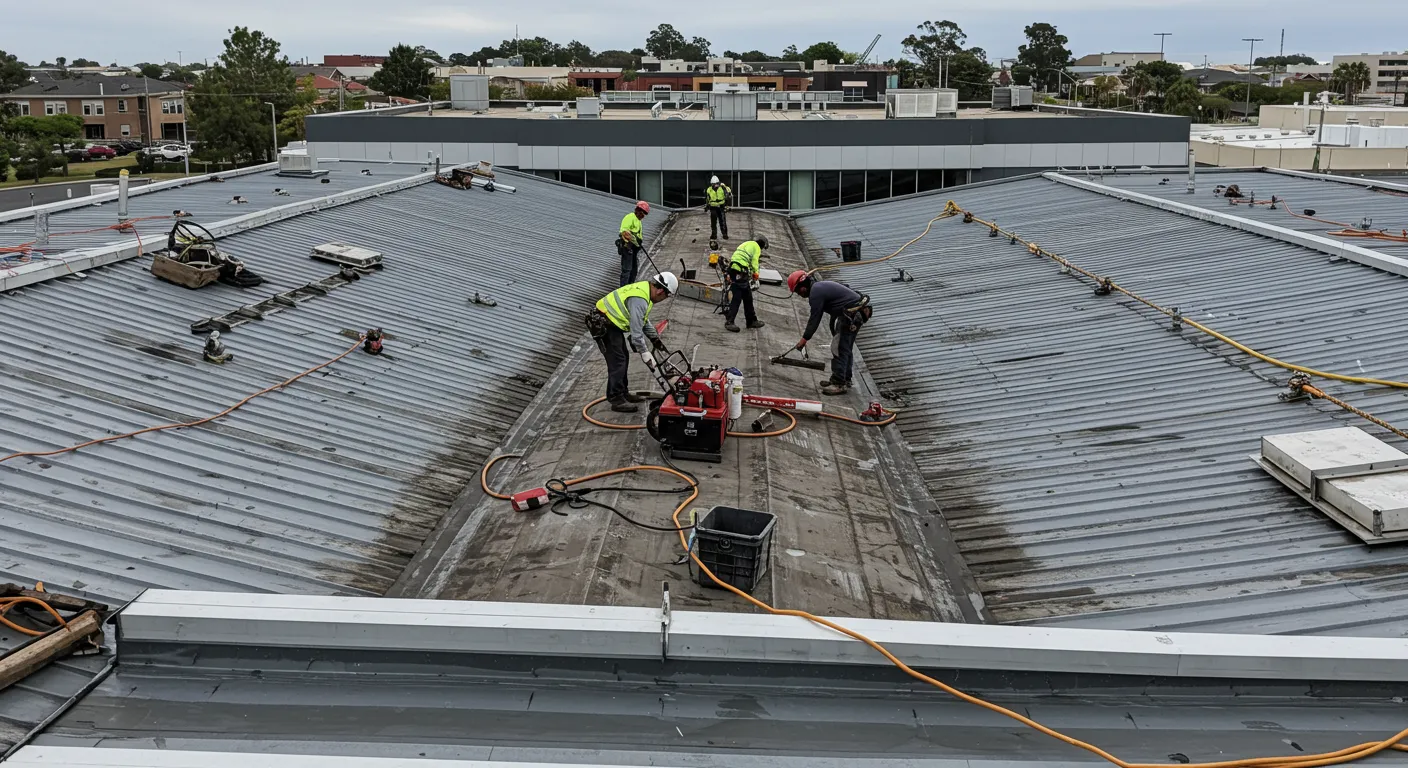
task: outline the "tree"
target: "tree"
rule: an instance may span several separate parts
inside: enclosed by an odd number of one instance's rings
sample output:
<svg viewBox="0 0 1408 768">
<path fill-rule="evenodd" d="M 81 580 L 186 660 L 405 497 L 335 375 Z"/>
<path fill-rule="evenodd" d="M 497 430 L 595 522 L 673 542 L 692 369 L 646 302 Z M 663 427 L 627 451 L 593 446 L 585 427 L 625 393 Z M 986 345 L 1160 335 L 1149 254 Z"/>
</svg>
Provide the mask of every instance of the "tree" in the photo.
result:
<svg viewBox="0 0 1408 768">
<path fill-rule="evenodd" d="M 468 56 L 469 60 L 468 65 L 477 65 L 481 64 L 487 66 L 490 59 L 497 58 L 504 55 L 499 49 L 487 46 Z"/>
<path fill-rule="evenodd" d="M 1319 64 L 1317 60 L 1307 55 L 1298 53 L 1289 55 L 1257 57 L 1254 63 L 1255 66 L 1284 68 L 1291 65 L 1314 65 Z"/>
<path fill-rule="evenodd" d="M 915 63 L 907 59 L 893 59 L 884 62 L 885 68 L 898 75 L 898 88 L 916 88 L 919 69 Z"/>
<path fill-rule="evenodd" d="M 71 66 L 76 67 L 94 67 L 101 66 L 97 61 L 80 57 L 75 59 L 71 62 Z"/>
<path fill-rule="evenodd" d="M 1028 43 L 1019 46 L 1017 59 L 1024 72 L 1029 74 L 1030 82 L 1038 84 L 1048 92 L 1058 91 L 1062 78 L 1061 72 L 1073 62 L 1072 53 L 1065 46 L 1069 39 L 1057 31 L 1056 27 L 1048 23 L 1034 23 L 1023 29 Z"/>
<path fill-rule="evenodd" d="M 0 50 L 0 93 L 11 91 L 28 83 L 29 75 L 23 63 L 19 61 L 17 57 Z"/>
<path fill-rule="evenodd" d="M 592 49 L 587 45 L 576 40 L 572 40 L 565 46 L 563 46 L 563 52 L 568 60 L 568 65 L 591 65 L 595 60 L 596 55 Z"/>
<path fill-rule="evenodd" d="M 1162 113 L 1185 116 L 1190 118 L 1199 119 L 1202 94 L 1192 82 L 1185 78 L 1180 78 L 1167 87 L 1163 95 Z"/>
<path fill-rule="evenodd" d="M 1120 100 L 1119 93 L 1122 83 L 1118 77 L 1107 75 L 1094 77 L 1092 88 L 1091 98 L 1094 106 L 1100 108 L 1118 107 Z"/>
<path fill-rule="evenodd" d="M 945 20 L 938 22 L 926 21 L 916 27 L 922 34 L 912 34 L 901 40 L 905 53 L 919 60 L 914 77 L 917 82 L 923 82 L 935 87 L 953 87 L 959 89 L 959 100 L 981 100 L 990 97 L 992 68 L 983 49 L 979 47 L 964 48 L 967 36 L 955 22 Z"/>
<path fill-rule="evenodd" d="M 137 66 L 142 76 L 152 79 L 161 79 L 164 74 L 164 70 L 162 66 L 151 63 L 142 63 Z"/>
<path fill-rule="evenodd" d="M 746 62 L 775 62 L 783 60 L 777 57 L 763 52 L 755 49 L 755 50 L 745 51 L 733 57 Z"/>
<path fill-rule="evenodd" d="M 678 58 L 676 52 L 686 47 L 686 39 L 671 24 L 661 24 L 647 36 L 645 48 L 651 55 L 661 59 Z"/>
<path fill-rule="evenodd" d="M 56 57 L 55 61 L 57 65 L 60 69 L 66 68 L 66 57 L 60 56 Z"/>
<path fill-rule="evenodd" d="M 1201 101 L 1203 108 L 1203 119 L 1207 122 L 1216 122 L 1228 119 L 1231 114 L 1232 102 L 1227 98 L 1215 94 L 1203 96 Z"/>
<path fill-rule="evenodd" d="M 449 55 L 445 62 L 451 66 L 469 66 L 474 63 L 470 56 L 460 52 L 456 52 Z"/>
<path fill-rule="evenodd" d="M 638 68 L 640 60 L 639 56 L 630 52 L 619 50 L 608 50 L 598 53 L 595 57 L 594 62 L 596 66 L 605 67 L 618 67 L 624 69 L 634 69 Z"/>
<path fill-rule="evenodd" d="M 429 59 L 436 63 L 441 65 L 445 64 L 444 59 L 434 50 L 426 48 L 423 46 L 417 46 L 416 49 L 423 58 Z"/>
<path fill-rule="evenodd" d="M 382 67 L 368 80 L 368 86 L 387 95 L 418 99 L 427 99 L 432 78 L 432 66 L 425 61 L 418 49 L 405 44 L 399 44 L 391 49 Z"/>
<path fill-rule="evenodd" d="M 68 148 L 71 142 L 80 138 L 83 131 L 83 119 L 76 115 L 61 114 L 50 116 L 30 116 L 16 117 L 7 121 L 6 129 L 23 140 L 17 165 L 17 176 L 21 170 L 25 171 L 25 178 L 38 178 L 49 175 L 52 169 L 61 166 L 67 176 L 67 162 L 62 153 Z M 56 143 L 61 151 L 57 156 L 50 149 Z"/>
<path fill-rule="evenodd" d="M 1166 91 L 1175 84 L 1185 80 L 1183 69 L 1176 64 L 1165 61 L 1141 62 L 1125 69 L 1124 76 L 1131 81 L 1131 90 L 1137 91 L 1141 99 L 1141 108 L 1147 106 L 1157 111 L 1165 111 L 1163 102 Z"/>
<path fill-rule="evenodd" d="M 567 84 L 557 85 L 541 85 L 531 84 L 524 87 L 524 97 L 529 100 L 540 101 L 568 101 L 583 97 L 592 95 L 591 90 Z"/>
<path fill-rule="evenodd" d="M 689 55 L 685 56 L 689 60 L 702 60 L 707 59 L 713 56 L 711 46 L 711 42 L 700 36 L 693 37 L 685 50 Z"/>
<path fill-rule="evenodd" d="M 1361 61 L 1342 63 L 1334 68 L 1331 77 L 1331 83 L 1332 87 L 1344 93 L 1347 101 L 1351 103 L 1357 103 L 1357 94 L 1367 88 L 1371 79 L 1371 74 L 1367 64 Z"/>
<path fill-rule="evenodd" d="M 193 84 L 198 80 L 198 76 L 194 70 L 180 65 L 174 62 L 166 62 L 161 68 L 163 71 L 162 79 L 172 82 L 178 82 L 188 84 Z"/>
<path fill-rule="evenodd" d="M 267 102 L 272 103 L 276 111 L 286 111 L 296 105 L 297 98 L 295 79 L 290 69 L 287 57 L 281 56 L 279 43 L 261 32 L 235 26 L 224 43 L 224 51 L 200 79 L 191 95 L 188 117 L 192 129 L 201 139 L 200 154 L 210 159 L 231 162 L 254 160 L 263 157 L 273 160 L 275 152 L 270 142 Z"/>
<path fill-rule="evenodd" d="M 451 90 L 449 80 L 437 80 L 430 85 L 428 97 L 431 101 L 448 101 L 451 97 Z"/>
<path fill-rule="evenodd" d="M 813 61 L 823 60 L 833 64 L 842 63 L 854 63 L 859 54 L 845 52 L 832 41 L 814 43 L 800 53 L 801 61 L 809 66 Z"/>
<path fill-rule="evenodd" d="M 317 104 L 321 96 L 315 85 L 315 79 L 311 75 L 299 80 L 294 104 L 286 110 L 277 124 L 277 128 L 280 139 L 286 143 L 292 141 L 300 141 L 306 139 L 306 118 L 319 112 Z"/>
<path fill-rule="evenodd" d="M 782 60 L 787 61 L 800 61 L 800 54 L 796 45 L 789 45 L 782 51 Z"/>
</svg>

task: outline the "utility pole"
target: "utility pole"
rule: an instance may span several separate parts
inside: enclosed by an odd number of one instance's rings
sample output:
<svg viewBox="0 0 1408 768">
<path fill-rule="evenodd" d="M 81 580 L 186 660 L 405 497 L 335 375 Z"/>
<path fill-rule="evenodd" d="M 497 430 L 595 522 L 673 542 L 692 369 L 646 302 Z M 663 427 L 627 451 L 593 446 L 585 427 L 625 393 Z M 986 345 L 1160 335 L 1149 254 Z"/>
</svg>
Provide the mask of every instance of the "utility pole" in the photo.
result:
<svg viewBox="0 0 1408 768">
<path fill-rule="evenodd" d="M 1165 42 L 1165 38 L 1172 35 L 1174 33 L 1154 33 L 1155 35 L 1160 37 L 1160 60 L 1164 59 Z"/>
<path fill-rule="evenodd" d="M 1252 82 L 1251 70 L 1254 59 L 1254 49 L 1255 43 L 1264 40 L 1260 38 L 1245 38 L 1241 40 L 1249 43 L 1249 63 L 1248 70 L 1246 74 L 1247 82 L 1246 113 L 1246 121 L 1250 124 L 1251 120 L 1250 105 Z"/>
<path fill-rule="evenodd" d="M 271 124 L 273 140 L 273 150 L 272 159 L 276 161 L 278 157 L 277 128 L 275 105 L 271 102 L 263 102 L 271 108 Z"/>
</svg>

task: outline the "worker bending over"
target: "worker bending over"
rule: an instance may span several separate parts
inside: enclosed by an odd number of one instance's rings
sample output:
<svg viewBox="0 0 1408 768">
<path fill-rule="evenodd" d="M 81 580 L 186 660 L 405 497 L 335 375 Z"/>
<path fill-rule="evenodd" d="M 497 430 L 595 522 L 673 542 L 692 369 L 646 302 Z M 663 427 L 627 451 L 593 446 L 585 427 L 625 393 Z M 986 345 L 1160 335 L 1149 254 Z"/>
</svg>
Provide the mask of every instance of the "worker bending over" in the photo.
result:
<svg viewBox="0 0 1408 768">
<path fill-rule="evenodd" d="M 706 189 L 706 206 L 710 216 L 711 240 L 717 240 L 721 230 L 724 241 L 728 239 L 728 228 L 726 215 L 729 206 L 732 202 L 732 193 L 730 188 L 722 183 L 717 176 L 711 176 L 710 184 Z"/>
<path fill-rule="evenodd" d="M 731 300 L 725 315 L 726 320 L 725 327 L 728 331 L 739 333 L 740 329 L 735 323 L 740 304 L 744 307 L 747 328 L 764 328 L 764 323 L 757 319 L 753 300 L 751 283 L 758 278 L 761 251 L 768 248 L 768 239 L 760 235 L 755 239 L 742 243 L 733 255 L 726 276 L 732 295 Z"/>
<path fill-rule="evenodd" d="M 622 219 L 620 230 L 616 243 L 621 260 L 620 277 L 620 285 L 625 286 L 634 282 L 638 268 L 638 256 L 643 246 L 642 224 L 651 209 L 647 201 L 638 201 L 635 208 Z"/>
<path fill-rule="evenodd" d="M 631 413 L 640 410 L 635 403 L 643 399 L 632 394 L 628 386 L 629 348 L 637 353 L 647 352 L 647 338 L 655 350 L 664 351 L 665 346 L 649 319 L 653 304 L 663 300 L 677 292 L 678 280 L 674 274 L 665 271 L 649 279 L 620 287 L 603 297 L 586 316 L 587 327 L 603 355 L 607 366 L 607 397 L 613 411 Z"/>
<path fill-rule="evenodd" d="M 832 346 L 831 377 L 822 383 L 822 393 L 829 395 L 843 394 L 851 388 L 853 348 L 859 328 L 872 316 L 869 298 L 836 281 L 816 280 L 809 272 L 798 270 L 789 275 L 788 286 L 790 291 L 808 299 L 810 307 L 810 316 L 802 337 L 794 348 L 802 350 L 818 328 L 823 314 L 831 316 L 830 329 L 833 336 Z"/>
</svg>

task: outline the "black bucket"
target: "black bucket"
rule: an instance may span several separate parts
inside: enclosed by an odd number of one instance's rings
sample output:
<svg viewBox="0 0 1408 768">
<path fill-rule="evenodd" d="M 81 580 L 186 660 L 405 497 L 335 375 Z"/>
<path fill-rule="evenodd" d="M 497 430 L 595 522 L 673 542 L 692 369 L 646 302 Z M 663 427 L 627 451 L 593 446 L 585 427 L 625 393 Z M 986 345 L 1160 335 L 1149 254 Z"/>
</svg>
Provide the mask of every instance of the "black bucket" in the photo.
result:
<svg viewBox="0 0 1408 768">
<path fill-rule="evenodd" d="M 722 581 L 750 594 L 766 573 L 771 559 L 772 541 L 776 518 L 773 514 L 723 506 L 715 506 L 698 523 L 694 537 L 693 549 L 700 561 Z M 717 584 L 691 560 L 694 580 L 702 586 L 718 588 Z"/>
</svg>

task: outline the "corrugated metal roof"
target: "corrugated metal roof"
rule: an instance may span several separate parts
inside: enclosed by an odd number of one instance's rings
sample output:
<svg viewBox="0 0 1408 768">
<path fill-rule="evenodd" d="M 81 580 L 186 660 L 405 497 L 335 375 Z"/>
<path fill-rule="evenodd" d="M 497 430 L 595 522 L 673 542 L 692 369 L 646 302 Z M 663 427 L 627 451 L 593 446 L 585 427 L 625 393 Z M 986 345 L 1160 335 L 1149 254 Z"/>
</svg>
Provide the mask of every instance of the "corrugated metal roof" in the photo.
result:
<svg viewBox="0 0 1408 768">
<path fill-rule="evenodd" d="M 270 282 L 245 291 L 219 284 L 194 292 L 152 278 L 147 259 L 129 261 L 0 295 L 0 322 L 11 331 L 0 364 L 0 452 L 51 449 L 155 424 L 202 417 L 341 352 L 367 327 L 385 328 L 387 353 L 376 358 L 361 352 L 206 427 L 157 433 L 46 459 L 18 459 L 0 465 L 0 581 L 46 582 L 50 589 L 120 604 L 147 587 L 310 593 L 381 594 L 390 586 L 425 537 L 580 335 L 583 308 L 611 286 L 619 265 L 607 233 L 629 202 L 535 178 L 513 177 L 518 194 L 455 190 L 432 184 L 290 219 L 220 241 Z M 223 336 L 236 359 L 223 367 L 204 363 L 189 324 L 333 274 L 335 267 L 308 259 L 310 247 L 336 239 L 384 252 L 386 269 Z M 74 691 L 51 683 L 66 670 L 52 667 L 8 692 L 0 708 L 0 736 L 22 734 L 31 710 L 50 710 Z M 499 302 L 493 309 L 470 302 L 476 291 Z M 0 652 L 18 641 L 0 632 Z M 164 205 L 192 206 L 175 193 Z"/>
<path fill-rule="evenodd" d="M 1261 435 L 1353 425 L 1385 438 L 1386 433 L 1329 405 L 1277 401 L 1288 372 L 1260 363 L 1190 329 L 1173 334 L 1167 319 L 1120 296 L 1094 297 L 1090 284 L 1060 274 L 1057 265 L 953 217 L 894 262 L 833 272 L 871 294 L 877 305 L 875 320 L 859 338 L 867 364 L 881 387 L 909 402 L 899 424 L 993 612 L 1000 620 L 1094 627 L 1395 636 L 1408 632 L 1408 548 L 1368 549 L 1250 463 Z M 824 247 L 859 238 L 868 257 L 893 251 L 942 210 L 945 197 L 1103 275 L 1273 356 L 1322 369 L 1400 380 L 1408 379 L 1408 312 L 1401 278 L 1292 245 L 1035 178 L 805 216 L 798 223 Z M 1402 392 L 1328 382 L 1325 388 L 1394 423 L 1408 423 L 1408 397 Z M 1328 200 L 1358 190 L 1322 181 L 1297 195 Z M 913 283 L 889 283 L 898 265 L 917 276 Z M 1399 211 L 1408 211 L 1408 200 L 1381 196 Z"/>
<path fill-rule="evenodd" d="M 129 198 L 129 217 L 135 219 L 146 217 L 169 217 L 177 209 L 191 213 L 194 221 L 210 224 L 250 213 L 366 187 L 420 173 L 420 166 L 408 164 L 353 162 L 322 162 L 321 167 L 330 171 L 321 180 L 277 176 L 274 171 L 229 177 L 222 182 L 203 182 L 136 195 Z M 45 251 L 52 254 L 130 239 L 129 235 L 103 228 L 118 224 L 117 201 L 73 208 L 50 215 L 51 247 Z M 0 223 L 0 247 L 21 245 L 35 240 L 33 216 Z M 135 223 L 139 235 L 147 242 L 163 241 L 173 222 L 169 219 Z M 248 203 L 236 204 L 231 202 L 236 195 L 246 198 Z M 276 188 L 288 191 L 288 196 L 274 194 Z M 373 175 L 362 175 L 364 169 Z"/>
<path fill-rule="evenodd" d="M 1231 205 L 1226 199 L 1212 194 L 1215 186 L 1235 184 L 1247 195 L 1255 194 L 1256 200 L 1284 199 L 1291 212 L 1304 215 L 1306 209 L 1313 210 L 1316 218 L 1339 222 L 1358 228 L 1364 218 L 1372 219 L 1372 227 L 1400 235 L 1408 226 L 1408 194 L 1370 189 L 1358 185 L 1266 172 L 1206 172 L 1199 175 L 1195 195 L 1186 194 L 1186 176 L 1167 176 L 1142 174 L 1110 175 L 1095 179 L 1105 185 L 1156 196 L 1223 214 L 1229 214 L 1294 230 L 1321 235 L 1341 227 L 1291 215 L 1282 207 Z M 1408 258 L 1408 244 L 1364 238 L 1336 238 L 1331 239 Z"/>
</svg>

